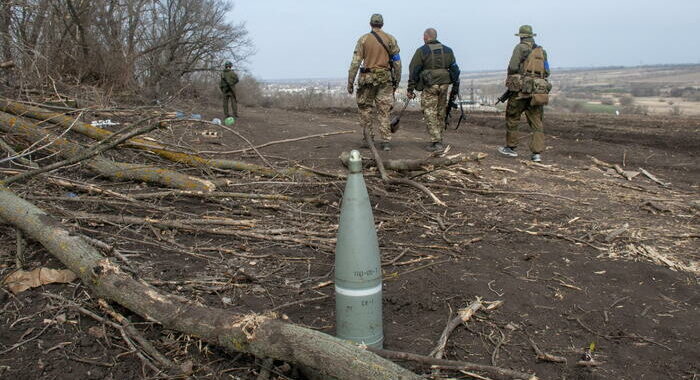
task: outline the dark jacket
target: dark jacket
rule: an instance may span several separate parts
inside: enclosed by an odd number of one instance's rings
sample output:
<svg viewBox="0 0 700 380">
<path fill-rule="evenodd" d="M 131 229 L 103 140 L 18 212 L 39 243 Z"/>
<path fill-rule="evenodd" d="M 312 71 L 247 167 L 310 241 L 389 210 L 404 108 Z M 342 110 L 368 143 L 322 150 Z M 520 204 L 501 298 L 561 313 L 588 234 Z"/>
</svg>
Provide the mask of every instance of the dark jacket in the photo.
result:
<svg viewBox="0 0 700 380">
<path fill-rule="evenodd" d="M 436 40 L 431 40 L 415 51 L 409 66 L 409 71 L 408 90 L 422 90 L 423 87 L 439 84 L 458 84 L 459 80 L 460 70 L 456 62 L 452 49 Z"/>
<path fill-rule="evenodd" d="M 229 69 L 224 69 L 221 74 L 220 86 L 220 90 L 224 93 L 234 93 L 235 86 L 239 81 L 237 74 L 233 70 Z"/>
</svg>

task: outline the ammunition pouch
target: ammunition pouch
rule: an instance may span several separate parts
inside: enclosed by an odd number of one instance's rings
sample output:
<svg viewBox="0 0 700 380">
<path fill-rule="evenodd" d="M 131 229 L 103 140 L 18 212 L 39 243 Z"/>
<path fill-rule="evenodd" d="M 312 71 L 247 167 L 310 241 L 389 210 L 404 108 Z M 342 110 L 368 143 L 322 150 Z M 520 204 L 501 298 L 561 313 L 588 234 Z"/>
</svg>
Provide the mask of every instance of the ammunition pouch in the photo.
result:
<svg viewBox="0 0 700 380">
<path fill-rule="evenodd" d="M 521 92 L 529 94 L 547 94 L 552 90 L 552 86 L 547 79 L 543 78 L 534 77 L 528 76 L 523 77 Z"/>
<path fill-rule="evenodd" d="M 535 106 L 543 106 L 548 104 L 549 99 L 549 95 L 545 93 L 546 94 L 532 94 L 530 102 L 530 105 Z"/>
<path fill-rule="evenodd" d="M 507 76 L 505 84 L 508 90 L 512 92 L 519 92 L 523 91 L 523 77 L 519 74 L 513 74 Z"/>
</svg>

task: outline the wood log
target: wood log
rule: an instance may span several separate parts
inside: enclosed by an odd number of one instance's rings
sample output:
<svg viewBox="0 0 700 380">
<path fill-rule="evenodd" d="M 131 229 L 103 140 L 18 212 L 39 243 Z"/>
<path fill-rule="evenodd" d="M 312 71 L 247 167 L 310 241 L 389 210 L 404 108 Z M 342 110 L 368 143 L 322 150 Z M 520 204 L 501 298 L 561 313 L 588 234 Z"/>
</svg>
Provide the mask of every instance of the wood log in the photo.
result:
<svg viewBox="0 0 700 380">
<path fill-rule="evenodd" d="M 124 144 L 129 147 L 151 152 L 170 161 L 181 163 L 189 166 L 198 167 L 206 166 L 221 169 L 252 172 L 269 177 L 276 177 L 280 175 L 292 176 L 297 175 L 309 176 L 313 174 L 305 170 L 294 168 L 280 169 L 276 170 L 263 166 L 236 160 L 206 158 L 199 155 L 173 151 L 168 149 L 163 145 L 157 142 L 141 138 L 132 138 Z M 84 135 L 95 140 L 102 140 L 111 136 L 112 132 L 89 124 L 80 122 L 69 116 L 5 99 L 0 99 L 0 110 L 12 114 L 31 118 L 67 127 L 72 126 L 71 130 Z"/>
<path fill-rule="evenodd" d="M 448 157 L 433 157 L 425 159 L 392 159 L 382 160 L 384 168 L 399 172 L 424 170 L 428 167 L 442 167 L 452 165 L 469 160 L 462 153 Z M 365 168 L 372 167 L 376 167 L 376 160 L 373 158 L 363 158 L 363 165 Z M 339 158 L 346 167 L 349 156 L 349 152 L 342 152 Z"/>
<path fill-rule="evenodd" d="M 209 181 L 170 170 L 146 165 L 125 163 L 110 160 L 102 156 L 98 155 L 83 162 L 91 170 L 105 177 L 120 180 L 128 179 L 152 183 L 185 190 L 206 191 L 211 191 L 215 189 L 215 185 Z M 23 118 L 0 112 L 0 130 L 5 132 L 18 134 L 32 143 L 44 139 L 47 135 L 51 136 L 52 144 L 45 148 L 49 151 L 54 152 L 65 158 L 75 157 L 84 154 L 85 148 L 64 138 L 60 138 L 47 131 L 40 128 Z"/>
<path fill-rule="evenodd" d="M 286 322 L 273 315 L 238 315 L 174 295 L 163 292 L 123 271 L 120 267 L 103 256 L 98 251 L 79 236 L 72 234 L 61 226 L 60 222 L 33 205 L 17 196 L 6 188 L 0 186 L 0 218 L 20 229 L 29 237 L 39 242 L 54 256 L 80 277 L 84 284 L 92 289 L 98 296 L 118 303 L 148 320 L 157 322 L 168 328 L 199 337 L 207 341 L 233 351 L 249 353 L 261 358 L 272 358 L 302 365 L 342 380 L 419 380 L 421 377 L 362 348 L 326 334 Z"/>
</svg>

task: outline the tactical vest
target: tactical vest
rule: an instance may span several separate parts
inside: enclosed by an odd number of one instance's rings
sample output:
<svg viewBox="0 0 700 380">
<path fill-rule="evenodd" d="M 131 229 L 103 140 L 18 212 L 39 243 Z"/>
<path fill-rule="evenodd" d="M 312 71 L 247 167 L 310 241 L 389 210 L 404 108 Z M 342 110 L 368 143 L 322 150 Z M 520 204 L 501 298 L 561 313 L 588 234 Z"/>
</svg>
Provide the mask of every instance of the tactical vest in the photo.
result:
<svg viewBox="0 0 700 380">
<path fill-rule="evenodd" d="M 423 69 L 420 75 L 423 86 L 429 86 L 437 84 L 447 84 L 452 83 L 448 69 L 450 65 L 447 61 L 443 45 L 439 43 L 426 45 L 429 49 L 429 53 L 427 57 L 424 56 Z"/>
</svg>

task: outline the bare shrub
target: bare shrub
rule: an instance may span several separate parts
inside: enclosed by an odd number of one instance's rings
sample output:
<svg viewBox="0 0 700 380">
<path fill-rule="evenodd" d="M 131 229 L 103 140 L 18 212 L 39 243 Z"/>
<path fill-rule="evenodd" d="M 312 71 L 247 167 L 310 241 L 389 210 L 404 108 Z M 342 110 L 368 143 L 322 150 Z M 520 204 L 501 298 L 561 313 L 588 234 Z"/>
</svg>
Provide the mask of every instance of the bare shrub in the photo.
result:
<svg viewBox="0 0 700 380">
<path fill-rule="evenodd" d="M 618 100 L 621 106 L 630 106 L 634 103 L 634 99 L 632 96 L 626 95 L 621 97 Z"/>
<path fill-rule="evenodd" d="M 249 106 L 262 106 L 265 98 L 263 94 L 263 86 L 257 79 L 249 75 L 247 75 L 242 77 L 240 81 L 236 86 L 236 94 L 239 102 L 244 105 Z"/>
<path fill-rule="evenodd" d="M 614 100 L 610 98 L 604 98 L 601 100 L 601 104 L 606 105 L 614 105 Z"/>
</svg>

